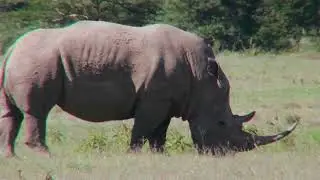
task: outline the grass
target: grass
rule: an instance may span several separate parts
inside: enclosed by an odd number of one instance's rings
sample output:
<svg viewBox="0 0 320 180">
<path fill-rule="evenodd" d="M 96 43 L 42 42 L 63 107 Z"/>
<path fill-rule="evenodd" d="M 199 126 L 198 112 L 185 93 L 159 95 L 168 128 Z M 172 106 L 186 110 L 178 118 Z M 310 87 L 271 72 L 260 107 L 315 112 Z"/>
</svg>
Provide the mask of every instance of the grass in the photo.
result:
<svg viewBox="0 0 320 180">
<path fill-rule="evenodd" d="M 163 155 L 149 153 L 147 143 L 142 154 L 132 155 L 126 153 L 132 125 L 132 120 L 94 124 L 82 121 L 64 113 L 58 107 L 51 111 L 48 122 L 48 143 L 54 156 L 50 159 L 37 155 L 23 146 L 24 127 L 20 133 L 17 145 L 17 153 L 20 158 L 8 160 L 0 157 L 0 179 L 43 179 L 47 176 L 51 176 L 57 179 L 166 179 L 301 179 L 319 179 L 318 174 L 320 167 L 320 64 L 320 54 L 312 53 L 298 53 L 294 54 L 249 56 L 237 54 L 221 54 L 218 58 L 221 66 L 228 76 L 232 87 L 231 94 L 232 111 L 240 114 L 255 110 L 257 114 L 254 120 L 244 127 L 249 131 L 261 134 L 266 134 L 276 132 L 285 128 L 294 120 L 299 120 L 300 124 L 292 135 L 278 143 L 262 147 L 254 151 L 239 153 L 234 156 L 229 156 L 221 158 L 204 156 L 199 156 L 192 147 L 192 143 L 187 124 L 179 119 L 173 119 L 168 132 L 167 152 Z"/>
</svg>

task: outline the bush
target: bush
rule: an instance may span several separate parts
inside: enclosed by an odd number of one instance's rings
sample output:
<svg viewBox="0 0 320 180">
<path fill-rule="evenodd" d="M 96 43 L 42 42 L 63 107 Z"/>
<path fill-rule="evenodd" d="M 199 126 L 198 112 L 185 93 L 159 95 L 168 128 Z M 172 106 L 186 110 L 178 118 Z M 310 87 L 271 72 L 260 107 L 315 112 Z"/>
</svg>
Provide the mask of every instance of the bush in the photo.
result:
<svg viewBox="0 0 320 180">
<path fill-rule="evenodd" d="M 91 131 L 90 131 L 88 136 L 87 138 L 82 140 L 82 141 L 76 149 L 77 152 L 86 152 L 84 153 L 91 152 L 96 152 L 100 153 L 105 152 L 107 147 L 108 141 L 108 139 L 104 131 L 100 130 L 93 130 Z"/>
<path fill-rule="evenodd" d="M 261 51 L 280 51 L 290 49 L 297 45 L 301 38 L 303 29 L 309 29 L 320 28 L 320 23 L 316 24 L 320 15 L 316 13 L 320 10 L 319 2 L 312 0 L 304 1 L 300 0 L 288 1 L 266 0 L 241 0 L 237 1 L 225 0 L 191 0 L 187 1 L 181 0 L 167 0 L 163 7 L 162 12 L 158 18 L 158 21 L 162 21 L 179 27 L 186 30 L 195 32 L 215 41 L 217 50 L 228 50 L 237 51 L 255 48 Z"/>
<path fill-rule="evenodd" d="M 131 132 L 132 128 L 131 128 L 127 125 L 123 123 L 117 127 L 112 129 L 112 134 L 113 132 L 112 139 L 111 137 L 109 144 L 114 147 L 113 148 L 118 150 L 124 147 L 128 148 L 126 147 L 129 145 L 131 136 Z"/>
<path fill-rule="evenodd" d="M 63 143 L 64 139 L 65 141 L 65 136 L 63 134 L 59 129 L 53 128 L 49 128 L 48 133 L 48 139 L 50 143 L 55 144 L 59 144 Z"/>
<path fill-rule="evenodd" d="M 314 37 L 311 39 L 311 43 L 313 44 L 316 49 L 316 51 L 320 52 L 320 32 L 319 35 L 312 36 Z"/>
<path fill-rule="evenodd" d="M 173 129 L 168 132 L 168 134 L 167 139 L 165 147 L 167 152 L 172 153 L 180 153 L 184 152 L 189 151 L 189 152 L 193 150 L 193 145 L 191 139 L 187 138 L 183 135 L 176 129 Z"/>
<path fill-rule="evenodd" d="M 152 23 L 166 23 L 174 25 L 188 31 L 194 32 L 215 42 L 214 47 L 216 51 L 228 50 L 235 51 L 241 51 L 254 48 L 256 52 L 263 51 L 276 51 L 290 50 L 298 46 L 304 31 L 307 36 L 319 37 L 320 28 L 320 2 L 317 0 L 286 0 L 282 1 L 274 0 L 190 0 L 88 0 L 57 0 L 53 1 L 45 0 L 30 0 L 29 6 L 19 10 L 0 14 L 0 39 L 5 49 L 10 44 L 19 36 L 24 33 L 33 29 L 41 27 L 54 27 L 67 25 L 76 21 L 85 19 L 92 20 L 101 20 L 136 26 L 140 26 Z M 317 39 L 315 45 L 319 44 Z"/>
<path fill-rule="evenodd" d="M 56 27 L 57 25 L 50 21 L 55 17 L 54 13 L 51 9 L 51 1 L 46 1 L 34 0 L 30 1 L 29 5 L 21 10 L 4 13 L 0 13 L 0 41 L 2 44 L 2 53 L 4 53 L 11 44 L 13 44 L 16 39 L 25 33 L 34 29 L 40 28 L 51 27 Z"/>
<path fill-rule="evenodd" d="M 60 18 L 68 18 L 71 14 L 75 15 L 81 19 L 94 20 L 98 21 L 99 20 L 107 21 L 124 24 L 130 25 L 134 25 L 139 26 L 147 24 L 154 19 L 156 13 L 160 7 L 161 0 L 67 0 L 69 1 L 61 0 L 56 0 L 54 5 L 59 13 L 62 17 Z"/>
<path fill-rule="evenodd" d="M 27 32 L 34 29 L 41 28 L 56 27 L 68 25 L 79 20 L 101 20 L 136 26 L 147 24 L 154 19 L 156 13 L 160 7 L 161 0 L 137 0 L 133 1 L 129 0 L 70 0 L 66 1 L 60 0 L 51 1 L 47 0 L 31 0 L 27 7 L 18 11 L 14 11 L 0 14 L 0 21 L 1 25 L 0 30 L 0 40 L 3 46 L 2 51 L 5 52 L 6 50 L 18 37 Z"/>
</svg>

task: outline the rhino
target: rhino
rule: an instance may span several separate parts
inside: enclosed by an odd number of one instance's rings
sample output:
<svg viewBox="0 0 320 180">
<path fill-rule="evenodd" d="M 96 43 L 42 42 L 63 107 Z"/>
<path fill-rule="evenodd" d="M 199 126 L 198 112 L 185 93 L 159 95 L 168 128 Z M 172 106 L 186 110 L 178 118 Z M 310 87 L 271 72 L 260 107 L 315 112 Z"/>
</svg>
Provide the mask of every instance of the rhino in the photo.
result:
<svg viewBox="0 0 320 180">
<path fill-rule="evenodd" d="M 170 25 L 164 24 L 153 24 L 137 27 L 102 21 L 78 21 L 68 27 L 39 29 L 26 33 L 13 44 L 6 53 L 1 70 L 1 98 L 0 132 L 1 146 L 6 157 L 16 156 L 14 146 L 22 121 L 25 120 L 26 128 L 24 144 L 35 152 L 51 155 L 49 148 L 46 143 L 46 119 L 51 109 L 56 105 L 69 114 L 85 121 L 97 123 L 107 121 L 124 120 L 134 118 L 128 152 L 139 152 L 147 140 L 153 152 L 163 152 L 166 139 L 166 133 L 172 117 L 176 117 L 188 122 L 194 146 L 200 154 L 207 153 L 214 155 L 230 152 L 241 152 L 251 150 L 258 146 L 278 141 L 293 132 L 297 124 L 296 122 L 287 130 L 271 136 L 260 136 L 243 131 L 243 123 L 250 121 L 255 115 L 255 110 L 245 115 L 233 114 L 229 102 L 230 85 L 227 78 L 216 59 L 212 49 L 205 38 Z"/>
</svg>

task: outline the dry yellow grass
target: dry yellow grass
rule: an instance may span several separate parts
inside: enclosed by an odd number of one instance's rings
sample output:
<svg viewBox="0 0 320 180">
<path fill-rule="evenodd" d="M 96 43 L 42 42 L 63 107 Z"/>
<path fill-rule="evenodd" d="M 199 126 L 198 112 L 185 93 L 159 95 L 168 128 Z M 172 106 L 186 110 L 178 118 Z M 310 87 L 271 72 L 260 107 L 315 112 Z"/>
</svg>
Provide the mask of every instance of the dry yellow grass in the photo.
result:
<svg viewBox="0 0 320 180">
<path fill-rule="evenodd" d="M 262 179 L 269 180 L 273 179 L 308 180 L 314 180 L 319 179 L 320 158 L 318 153 L 302 154 L 293 152 L 273 153 L 266 153 L 253 152 L 249 153 L 238 154 L 234 157 L 217 158 L 207 157 L 200 157 L 195 154 L 182 154 L 169 157 L 165 156 L 145 154 L 139 155 L 124 155 L 101 156 L 80 157 L 76 155 L 69 157 L 59 157 L 49 160 L 32 157 L 35 159 L 28 158 L 18 161 L 10 161 L 5 165 L 1 162 L 1 173 L 2 179 L 18 179 L 18 169 L 22 170 L 21 175 L 27 179 L 36 179 L 43 180 L 47 173 L 52 171 L 53 176 L 57 179 L 61 179 L 68 180 L 72 179 L 76 180 L 99 179 L 177 179 L 252 179 Z"/>
</svg>

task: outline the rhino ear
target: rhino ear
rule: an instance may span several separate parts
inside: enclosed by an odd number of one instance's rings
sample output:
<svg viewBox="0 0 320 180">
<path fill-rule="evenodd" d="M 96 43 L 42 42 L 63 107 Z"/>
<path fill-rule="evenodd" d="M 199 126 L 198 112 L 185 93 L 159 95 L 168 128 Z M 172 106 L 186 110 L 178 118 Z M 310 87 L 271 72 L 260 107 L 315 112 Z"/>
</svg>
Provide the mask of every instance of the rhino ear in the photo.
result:
<svg viewBox="0 0 320 180">
<path fill-rule="evenodd" d="M 215 59 L 214 58 L 210 58 L 209 56 L 208 60 L 207 69 L 207 73 L 208 71 L 209 75 L 214 76 L 217 78 L 218 78 L 218 74 L 219 66 Z"/>
<path fill-rule="evenodd" d="M 204 42 L 210 47 L 212 47 L 213 46 L 213 42 L 211 38 L 203 37 Z"/>
</svg>

